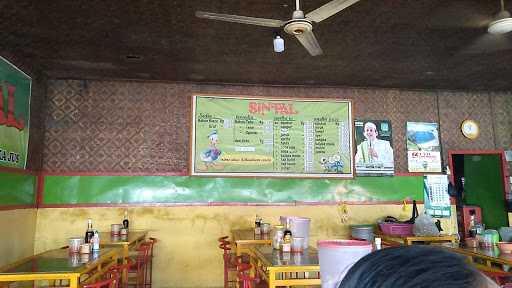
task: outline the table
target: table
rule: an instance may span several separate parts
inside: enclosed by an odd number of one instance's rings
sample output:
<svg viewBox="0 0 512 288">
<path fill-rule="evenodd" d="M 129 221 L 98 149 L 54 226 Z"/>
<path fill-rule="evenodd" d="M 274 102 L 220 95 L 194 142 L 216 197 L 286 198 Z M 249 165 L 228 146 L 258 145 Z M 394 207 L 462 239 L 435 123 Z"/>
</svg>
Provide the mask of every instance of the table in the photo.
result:
<svg viewBox="0 0 512 288">
<path fill-rule="evenodd" d="M 125 259 L 129 257 L 129 248 L 136 246 L 140 243 L 145 239 L 147 235 L 147 231 L 130 231 L 126 237 L 116 236 L 112 236 L 110 232 L 99 232 L 100 240 L 100 246 L 105 247 L 118 247 L 122 248 L 122 255 Z"/>
<path fill-rule="evenodd" d="M 236 246 L 236 255 L 239 256 L 244 253 L 249 254 L 249 249 L 254 245 L 272 245 L 272 240 L 270 234 L 266 234 L 254 235 L 254 229 L 241 229 L 239 230 L 232 230 L 232 235 L 233 241 Z"/>
<path fill-rule="evenodd" d="M 76 254 L 70 255 L 67 247 L 50 250 L 45 252 L 25 258 L 0 268 L 0 282 L 30 281 L 37 280 L 69 280 L 69 288 L 78 288 L 80 283 L 91 283 L 97 279 L 110 267 L 116 264 L 121 250 L 116 248 L 102 248 L 99 252 L 88 254 Z M 85 279 L 86 274 L 88 275 Z"/>
<path fill-rule="evenodd" d="M 374 237 L 380 237 L 383 241 L 390 242 L 394 242 L 399 243 L 405 245 L 411 245 L 416 242 L 420 242 L 424 243 L 426 242 L 431 243 L 450 242 L 456 244 L 456 239 L 455 235 L 428 236 L 402 236 L 388 235 L 380 233 L 376 233 Z"/>
<path fill-rule="evenodd" d="M 262 277 L 266 279 L 268 283 L 268 287 L 271 288 L 278 286 L 293 286 L 320 285 L 320 268 L 317 250 L 311 247 L 299 253 L 294 252 L 290 253 L 286 252 L 284 253 L 267 245 L 256 245 L 250 247 L 251 263 L 256 269 Z"/>
<path fill-rule="evenodd" d="M 99 232 L 100 240 L 100 247 L 118 247 L 122 249 L 123 264 L 127 264 L 129 256 L 129 247 L 135 247 L 139 244 L 145 239 L 147 235 L 147 231 L 129 231 L 128 236 L 114 236 L 109 232 Z M 123 283 L 127 278 L 126 276 L 127 271 L 125 270 L 123 271 L 122 279 Z"/>
<path fill-rule="evenodd" d="M 479 247 L 471 248 L 456 244 L 444 244 L 439 246 L 446 248 L 456 253 L 466 256 L 469 262 L 473 263 L 478 269 L 485 271 L 494 271 L 499 272 L 503 271 L 503 265 L 506 265 L 508 268 L 512 266 L 512 254 L 503 253 L 495 246 L 487 248 Z"/>
</svg>

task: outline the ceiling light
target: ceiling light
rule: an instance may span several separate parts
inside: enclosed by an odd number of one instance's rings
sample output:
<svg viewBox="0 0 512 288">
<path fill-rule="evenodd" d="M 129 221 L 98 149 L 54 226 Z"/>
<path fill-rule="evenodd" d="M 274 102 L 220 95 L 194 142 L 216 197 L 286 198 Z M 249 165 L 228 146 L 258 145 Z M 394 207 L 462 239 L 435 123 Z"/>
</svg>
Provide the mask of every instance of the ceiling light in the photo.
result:
<svg viewBox="0 0 512 288">
<path fill-rule="evenodd" d="M 280 53 L 284 51 L 285 49 L 284 39 L 283 38 L 282 39 L 280 35 L 276 34 L 274 37 L 273 42 L 273 47 L 275 52 Z"/>
<path fill-rule="evenodd" d="M 512 21 L 511 14 L 507 11 L 504 9 L 504 5 L 503 0 L 501 0 L 501 11 L 495 16 L 495 20 L 490 23 L 488 27 L 488 32 L 492 34 L 504 34 L 512 31 Z"/>
</svg>

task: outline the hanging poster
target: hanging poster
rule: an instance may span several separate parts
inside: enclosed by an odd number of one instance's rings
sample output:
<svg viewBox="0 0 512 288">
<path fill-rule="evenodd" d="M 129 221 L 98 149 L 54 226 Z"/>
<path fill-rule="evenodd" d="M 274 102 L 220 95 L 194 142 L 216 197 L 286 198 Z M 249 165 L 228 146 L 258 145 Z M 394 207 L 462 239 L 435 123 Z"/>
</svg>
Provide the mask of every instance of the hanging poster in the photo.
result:
<svg viewBox="0 0 512 288">
<path fill-rule="evenodd" d="M 355 160 L 356 174 L 359 176 L 390 176 L 394 174 L 394 161 L 392 143 L 392 131 L 390 121 L 386 120 L 356 120 L 355 123 L 356 151 Z"/>
<path fill-rule="evenodd" d="M 438 130 L 438 123 L 407 122 L 407 142 L 408 164 L 408 168 L 409 172 L 441 172 L 442 167 L 441 160 L 440 146 Z"/>
<path fill-rule="evenodd" d="M 353 135 L 351 102 L 346 100 L 271 98 L 212 96 L 193 96 L 191 175 L 228 176 L 271 176 L 294 177 L 324 177 L 353 178 Z"/>
<path fill-rule="evenodd" d="M 432 216 L 432 217 L 447 218 L 451 216 L 451 212 L 450 199 L 448 192 L 448 179 L 447 175 L 425 175 L 424 178 L 424 205 L 426 213 Z"/>
<path fill-rule="evenodd" d="M 25 74 L 5 59 L 0 56 L 0 166 L 19 168 L 25 168 L 27 157 L 29 130 L 30 100 L 31 92 L 31 78 Z"/>
</svg>

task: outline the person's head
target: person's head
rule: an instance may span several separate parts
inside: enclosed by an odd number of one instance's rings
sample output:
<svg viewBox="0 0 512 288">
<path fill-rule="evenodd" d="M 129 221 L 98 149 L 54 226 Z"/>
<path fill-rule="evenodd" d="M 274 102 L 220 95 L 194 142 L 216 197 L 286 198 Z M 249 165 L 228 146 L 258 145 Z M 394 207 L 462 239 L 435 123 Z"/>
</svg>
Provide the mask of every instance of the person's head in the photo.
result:
<svg viewBox="0 0 512 288">
<path fill-rule="evenodd" d="M 440 248 L 418 245 L 412 245 L 382 249 L 367 255 L 359 260 L 348 272 L 338 288 L 462 288 L 493 288 L 498 286 L 474 267 L 465 261 L 464 257 Z"/>
<path fill-rule="evenodd" d="M 364 133 L 365 137 L 369 140 L 375 140 L 378 134 L 377 128 L 375 124 L 371 122 L 366 122 L 364 126 Z"/>
</svg>

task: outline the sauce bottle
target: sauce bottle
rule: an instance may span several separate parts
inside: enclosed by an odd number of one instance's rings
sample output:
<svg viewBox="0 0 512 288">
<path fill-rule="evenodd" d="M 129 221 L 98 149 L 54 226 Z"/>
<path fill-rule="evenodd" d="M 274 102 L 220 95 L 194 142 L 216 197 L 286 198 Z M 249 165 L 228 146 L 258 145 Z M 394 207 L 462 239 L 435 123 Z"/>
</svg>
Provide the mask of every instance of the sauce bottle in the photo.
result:
<svg viewBox="0 0 512 288">
<path fill-rule="evenodd" d="M 85 236 L 84 242 L 85 244 L 90 243 L 90 242 L 94 235 L 94 231 L 92 225 L 92 220 L 90 217 L 88 220 L 88 227 L 86 231 Z"/>
<path fill-rule="evenodd" d="M 257 215 L 256 214 L 255 223 L 254 233 L 257 235 L 261 234 L 261 221 L 262 219 Z"/>
<path fill-rule="evenodd" d="M 123 228 L 128 229 L 129 227 L 128 213 L 126 209 L 124 212 L 124 218 L 122 222 L 123 226 Z"/>
</svg>

